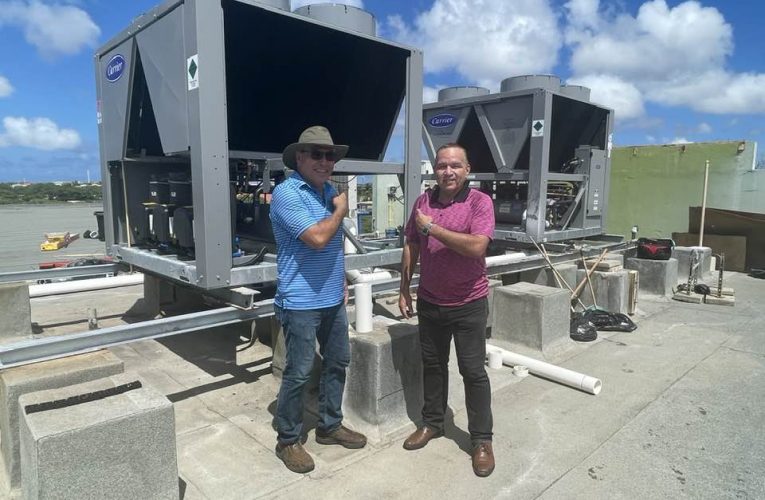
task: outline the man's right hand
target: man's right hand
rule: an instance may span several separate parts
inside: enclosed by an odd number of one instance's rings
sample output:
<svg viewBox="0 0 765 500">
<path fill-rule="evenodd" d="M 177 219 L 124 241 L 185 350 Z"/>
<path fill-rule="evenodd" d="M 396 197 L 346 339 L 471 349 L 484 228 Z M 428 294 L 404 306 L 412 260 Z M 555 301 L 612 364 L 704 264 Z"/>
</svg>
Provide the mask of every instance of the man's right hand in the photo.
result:
<svg viewBox="0 0 765 500">
<path fill-rule="evenodd" d="M 339 194 L 333 198 L 334 211 L 344 218 L 347 215 L 349 210 L 348 202 L 347 193 L 344 192 Z"/>
<path fill-rule="evenodd" d="M 401 292 L 399 298 L 399 308 L 402 315 L 406 320 L 412 317 L 414 313 L 414 309 L 411 294 L 408 290 Z"/>
</svg>

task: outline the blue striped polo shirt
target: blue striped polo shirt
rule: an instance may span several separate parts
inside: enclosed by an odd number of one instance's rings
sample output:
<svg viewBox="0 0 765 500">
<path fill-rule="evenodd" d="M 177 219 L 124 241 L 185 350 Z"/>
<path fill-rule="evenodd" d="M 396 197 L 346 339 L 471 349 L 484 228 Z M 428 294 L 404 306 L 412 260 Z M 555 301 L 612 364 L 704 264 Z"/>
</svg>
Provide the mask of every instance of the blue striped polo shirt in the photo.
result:
<svg viewBox="0 0 765 500">
<path fill-rule="evenodd" d="M 290 310 L 302 310 L 323 308 L 337 305 L 344 300 L 344 263 L 343 244 L 341 230 L 337 231 L 328 244 L 321 250 L 312 249 L 300 239 L 300 235 L 311 226 L 330 216 L 334 208 L 332 200 L 338 193 L 328 182 L 324 186 L 324 198 L 301 177 L 298 172 L 294 172 L 290 177 L 276 187 L 273 193 L 270 214 L 277 247 L 277 291 L 274 301 L 277 306 Z"/>
</svg>

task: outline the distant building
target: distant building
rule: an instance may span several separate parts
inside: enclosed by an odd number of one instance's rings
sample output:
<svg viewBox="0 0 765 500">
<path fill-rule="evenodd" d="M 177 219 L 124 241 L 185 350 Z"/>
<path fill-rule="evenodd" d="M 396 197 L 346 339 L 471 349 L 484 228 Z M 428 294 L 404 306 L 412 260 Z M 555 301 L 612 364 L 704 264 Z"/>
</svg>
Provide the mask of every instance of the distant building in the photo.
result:
<svg viewBox="0 0 765 500">
<path fill-rule="evenodd" d="M 748 212 L 765 213 L 765 169 L 755 169 L 757 154 L 757 143 L 748 141 L 724 141 L 717 142 L 617 147 L 613 149 L 606 228 L 608 233 L 629 236 L 632 225 L 639 225 L 639 235 L 649 237 L 669 237 L 674 232 L 687 232 L 689 227 L 689 207 L 702 206 L 705 162 L 710 161 L 707 201 L 707 207 Z"/>
</svg>

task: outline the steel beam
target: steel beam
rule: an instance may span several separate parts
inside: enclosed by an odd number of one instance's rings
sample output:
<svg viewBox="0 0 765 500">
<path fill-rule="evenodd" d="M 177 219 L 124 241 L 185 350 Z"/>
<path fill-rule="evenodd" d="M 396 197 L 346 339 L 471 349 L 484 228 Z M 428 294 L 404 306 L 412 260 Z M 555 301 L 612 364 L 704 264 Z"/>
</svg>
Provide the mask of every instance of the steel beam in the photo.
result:
<svg viewBox="0 0 765 500">
<path fill-rule="evenodd" d="M 35 281 L 84 276 L 88 276 L 104 274 L 112 274 L 117 273 L 121 266 L 118 264 L 104 264 L 100 265 L 67 267 L 49 269 L 25 271 L 4 273 L 0 273 L 0 283 L 27 281 Z"/>
</svg>

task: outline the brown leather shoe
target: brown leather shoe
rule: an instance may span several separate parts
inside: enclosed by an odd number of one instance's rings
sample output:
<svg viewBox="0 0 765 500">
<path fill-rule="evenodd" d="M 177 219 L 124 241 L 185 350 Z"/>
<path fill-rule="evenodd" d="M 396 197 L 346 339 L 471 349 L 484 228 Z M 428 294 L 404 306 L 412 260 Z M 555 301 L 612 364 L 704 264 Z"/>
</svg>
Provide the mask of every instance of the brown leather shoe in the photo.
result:
<svg viewBox="0 0 765 500">
<path fill-rule="evenodd" d="M 427 426 L 423 426 L 410 435 L 405 441 L 403 445 L 404 449 L 409 450 L 414 450 L 423 448 L 431 439 L 437 438 L 443 436 L 443 431 L 437 431 Z"/>
<path fill-rule="evenodd" d="M 318 444 L 331 445 L 337 444 L 346 448 L 353 449 L 363 448 L 366 444 L 367 440 L 363 434 L 353 431 L 341 425 L 336 429 L 329 433 L 323 433 L 317 427 L 316 432 L 316 440 Z"/>
<path fill-rule="evenodd" d="M 294 443 L 288 444 L 277 443 L 276 448 L 276 456 L 281 459 L 289 470 L 298 473 L 306 473 L 312 471 L 315 467 L 314 462 L 310 455 L 306 452 L 301 443 L 299 441 Z"/>
<path fill-rule="evenodd" d="M 491 442 L 480 442 L 473 448 L 472 459 L 472 465 L 475 474 L 480 477 L 485 477 L 490 475 L 493 471 L 495 467 L 495 461 Z"/>
</svg>

